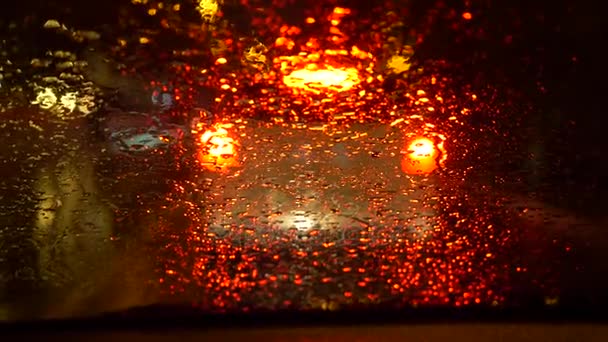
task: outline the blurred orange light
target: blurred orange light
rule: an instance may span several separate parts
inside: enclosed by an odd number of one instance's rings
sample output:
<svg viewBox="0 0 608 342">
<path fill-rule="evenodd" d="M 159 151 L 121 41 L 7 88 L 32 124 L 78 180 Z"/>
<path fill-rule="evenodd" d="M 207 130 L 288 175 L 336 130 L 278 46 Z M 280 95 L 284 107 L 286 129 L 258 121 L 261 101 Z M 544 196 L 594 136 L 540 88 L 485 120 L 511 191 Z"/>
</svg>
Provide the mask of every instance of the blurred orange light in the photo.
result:
<svg viewBox="0 0 608 342">
<path fill-rule="evenodd" d="M 472 14 L 469 12 L 464 12 L 462 15 L 463 19 L 468 20 L 472 19 Z"/>
<path fill-rule="evenodd" d="M 411 142 L 408 146 L 405 157 L 402 160 L 401 166 L 403 171 L 408 174 L 428 174 L 434 171 L 438 166 L 437 158 L 439 154 L 438 148 L 437 148 L 432 140 L 427 138 L 417 138 Z"/>
<path fill-rule="evenodd" d="M 334 14 L 341 14 L 343 15 L 352 13 L 350 12 L 352 11 L 348 8 L 337 7 L 335 8 L 334 9 Z"/>
<path fill-rule="evenodd" d="M 288 75 L 284 76 L 283 81 L 288 87 L 300 89 L 320 94 L 322 90 L 346 91 L 352 88 L 360 82 L 357 68 L 334 68 L 329 66 L 326 68 L 319 68 L 313 64 L 309 64 L 306 68 L 295 70 Z"/>
<path fill-rule="evenodd" d="M 216 125 L 202 134 L 199 140 L 203 147 L 199 154 L 199 162 L 208 169 L 214 171 L 223 171 L 230 167 L 238 165 L 236 158 L 237 153 L 236 148 L 237 143 L 233 138 L 229 136 L 229 132 L 224 125 Z"/>
</svg>

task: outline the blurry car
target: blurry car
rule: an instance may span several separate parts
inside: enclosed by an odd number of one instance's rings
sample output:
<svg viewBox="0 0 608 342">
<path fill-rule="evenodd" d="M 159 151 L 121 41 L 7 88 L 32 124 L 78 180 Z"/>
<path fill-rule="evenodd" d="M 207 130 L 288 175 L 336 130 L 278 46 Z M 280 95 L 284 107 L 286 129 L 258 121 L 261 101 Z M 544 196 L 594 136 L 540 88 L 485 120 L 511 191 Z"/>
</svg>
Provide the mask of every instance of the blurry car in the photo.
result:
<svg viewBox="0 0 608 342">
<path fill-rule="evenodd" d="M 428 201 L 435 192 L 434 188 L 443 154 L 436 142 L 425 137 L 412 136 L 403 128 L 382 124 L 354 124 L 339 132 L 331 132 L 331 127 L 322 128 L 323 124 L 312 124 L 291 128 L 255 120 L 242 120 L 238 123 L 219 123 L 199 133 L 199 145 L 198 160 L 202 169 L 201 181 L 208 182 L 206 195 L 202 199 L 207 215 L 205 220 L 216 226 L 244 225 L 250 227 L 262 225 L 305 232 L 314 229 L 328 229 L 388 224 L 405 229 L 430 228 L 428 218 L 433 216 L 434 210 Z"/>
</svg>

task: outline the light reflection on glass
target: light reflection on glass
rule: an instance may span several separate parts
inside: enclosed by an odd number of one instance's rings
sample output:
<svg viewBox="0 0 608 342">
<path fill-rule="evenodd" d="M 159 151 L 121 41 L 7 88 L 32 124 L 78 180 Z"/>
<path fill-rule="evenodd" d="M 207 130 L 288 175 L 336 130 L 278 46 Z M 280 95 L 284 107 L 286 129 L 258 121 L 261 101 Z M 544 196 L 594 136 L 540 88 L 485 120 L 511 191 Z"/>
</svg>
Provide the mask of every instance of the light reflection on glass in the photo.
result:
<svg viewBox="0 0 608 342">
<path fill-rule="evenodd" d="M 350 89 L 359 82 L 358 73 L 357 69 L 353 68 L 335 68 L 329 67 L 326 69 L 320 69 L 315 65 L 309 65 L 305 68 L 296 70 L 285 76 L 283 80 L 286 85 L 293 88 L 301 88 L 313 92 L 320 93 L 324 87 L 339 91 L 345 91 Z"/>
<path fill-rule="evenodd" d="M 212 171 L 225 171 L 229 168 L 237 166 L 239 164 L 237 158 L 237 141 L 229 133 L 227 129 L 234 127 L 232 125 L 220 124 L 216 124 L 216 125 L 205 131 L 200 136 L 199 141 L 201 145 L 198 155 L 198 159 L 201 165 Z"/>
<path fill-rule="evenodd" d="M 438 166 L 438 162 L 437 158 L 439 153 L 437 148 L 432 140 L 427 138 L 417 138 L 408 145 L 406 152 L 401 164 L 404 172 L 408 174 L 427 174 L 433 172 Z"/>
</svg>

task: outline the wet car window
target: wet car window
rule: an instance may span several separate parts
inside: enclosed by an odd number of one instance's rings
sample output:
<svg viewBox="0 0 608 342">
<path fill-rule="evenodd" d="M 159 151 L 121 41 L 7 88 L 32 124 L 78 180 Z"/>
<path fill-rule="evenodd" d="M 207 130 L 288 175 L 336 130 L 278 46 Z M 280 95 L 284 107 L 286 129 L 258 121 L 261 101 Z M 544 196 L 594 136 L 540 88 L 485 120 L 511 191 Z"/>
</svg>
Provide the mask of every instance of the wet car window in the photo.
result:
<svg viewBox="0 0 608 342">
<path fill-rule="evenodd" d="M 498 1 L 145 0 L 90 2 L 56 1 L 43 4 L 27 0 L 2 15 L 0 28 L 0 318 L 4 321 L 86 316 L 156 304 L 194 305 L 205 312 L 220 312 L 293 309 L 340 311 L 386 307 L 515 307 L 602 303 L 605 209 L 601 120 L 597 120 L 599 89 L 586 86 L 602 79 L 589 65 L 603 58 L 589 47 L 600 39 L 592 9 L 567 1 L 553 7 Z"/>
</svg>

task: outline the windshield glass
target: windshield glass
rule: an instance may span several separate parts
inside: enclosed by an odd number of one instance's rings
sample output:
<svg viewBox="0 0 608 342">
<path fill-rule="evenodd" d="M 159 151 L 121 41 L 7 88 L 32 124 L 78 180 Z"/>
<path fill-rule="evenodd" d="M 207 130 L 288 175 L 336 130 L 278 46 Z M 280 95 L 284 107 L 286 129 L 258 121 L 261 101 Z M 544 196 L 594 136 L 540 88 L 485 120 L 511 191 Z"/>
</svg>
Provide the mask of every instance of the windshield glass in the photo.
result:
<svg viewBox="0 0 608 342">
<path fill-rule="evenodd" d="M 87 316 L 157 304 L 193 305 L 203 312 L 251 312 L 280 309 L 345 311 L 353 309 L 432 307 L 504 307 L 598 305 L 604 300 L 606 202 L 601 118 L 597 119 L 599 90 L 590 86 L 601 78 L 590 66 L 604 58 L 590 48 L 601 40 L 594 10 L 579 3 L 557 2 L 552 7 L 509 1 L 184 0 L 46 1 L 23 0 L 1 14 L 0 32 L 0 319 L 5 321 Z"/>
</svg>

